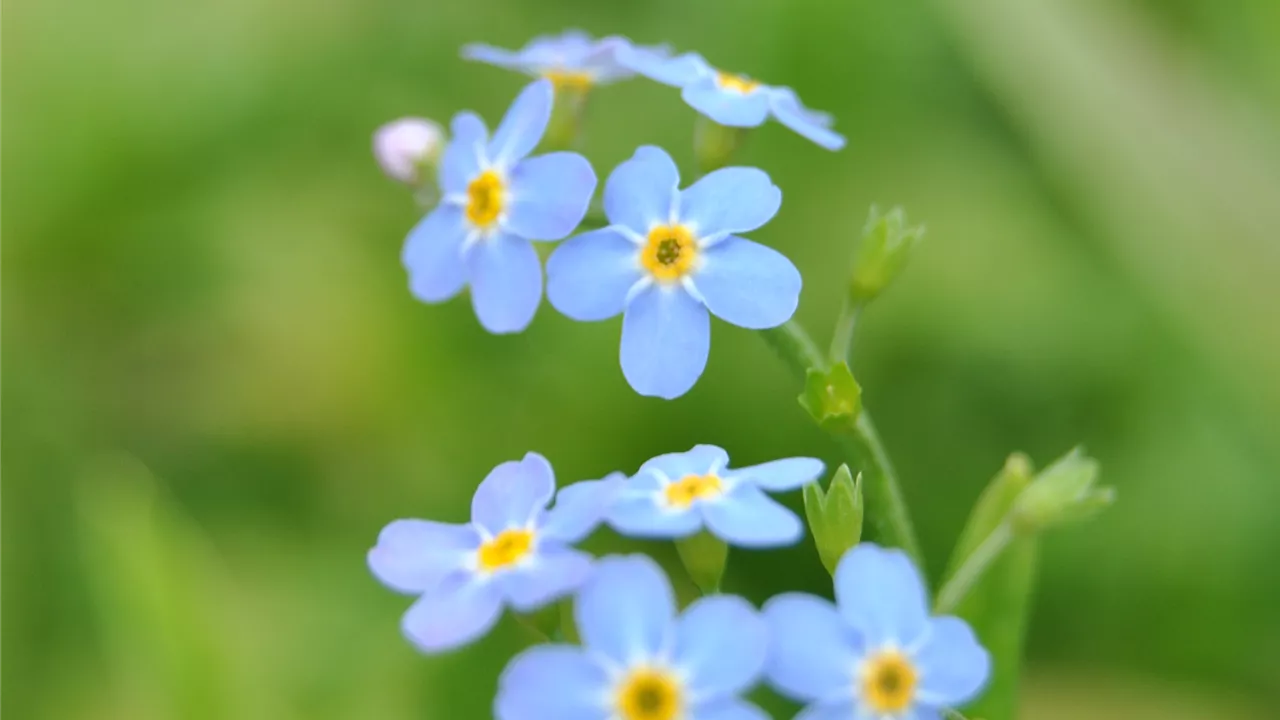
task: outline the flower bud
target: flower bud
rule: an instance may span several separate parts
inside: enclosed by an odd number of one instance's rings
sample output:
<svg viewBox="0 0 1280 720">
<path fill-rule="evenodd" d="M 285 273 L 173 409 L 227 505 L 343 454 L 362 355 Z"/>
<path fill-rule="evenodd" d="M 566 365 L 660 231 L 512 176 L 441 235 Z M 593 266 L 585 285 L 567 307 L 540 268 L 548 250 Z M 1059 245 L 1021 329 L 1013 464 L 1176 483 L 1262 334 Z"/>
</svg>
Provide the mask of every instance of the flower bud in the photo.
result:
<svg viewBox="0 0 1280 720">
<path fill-rule="evenodd" d="M 881 214 L 878 208 L 873 206 L 863 232 L 856 256 L 850 288 L 850 297 L 856 304 L 864 304 L 879 296 L 903 269 L 913 248 L 923 237 L 925 230 L 923 226 L 908 227 L 904 211 L 897 206 L 886 214 Z"/>
<path fill-rule="evenodd" d="M 728 546 L 723 540 L 704 530 L 694 535 L 675 540 L 678 554 L 690 577 L 703 594 L 718 593 L 727 562 Z"/>
<path fill-rule="evenodd" d="M 825 370 L 812 368 L 807 371 L 805 389 L 799 400 L 801 404 L 821 427 L 829 430 L 838 425 L 851 425 L 857 418 L 861 411 L 861 391 L 847 364 L 842 361 Z"/>
<path fill-rule="evenodd" d="M 443 149 L 445 142 L 444 132 L 438 124 L 426 119 L 409 117 L 396 120 L 382 126 L 374 133 L 373 144 L 374 156 L 385 174 L 392 179 L 411 185 L 417 185 L 430 177 Z"/>
<path fill-rule="evenodd" d="M 1096 461 L 1084 455 L 1080 448 L 1076 448 L 1038 474 L 1031 484 L 1021 492 L 1014 504 L 1010 517 L 1013 530 L 1021 534 L 1031 533 L 1091 517 L 1114 502 L 1114 487 L 1095 488 L 1099 467 Z"/>
<path fill-rule="evenodd" d="M 696 122 L 694 136 L 694 147 L 696 164 L 699 172 L 705 174 L 729 165 L 735 153 L 745 140 L 749 128 L 725 126 L 699 115 Z"/>
<path fill-rule="evenodd" d="M 847 465 L 841 465 L 836 472 L 825 495 L 817 482 L 806 485 L 803 490 L 805 512 L 822 564 L 833 575 L 840 558 L 860 541 L 864 513 L 861 474 L 854 478 Z"/>
</svg>

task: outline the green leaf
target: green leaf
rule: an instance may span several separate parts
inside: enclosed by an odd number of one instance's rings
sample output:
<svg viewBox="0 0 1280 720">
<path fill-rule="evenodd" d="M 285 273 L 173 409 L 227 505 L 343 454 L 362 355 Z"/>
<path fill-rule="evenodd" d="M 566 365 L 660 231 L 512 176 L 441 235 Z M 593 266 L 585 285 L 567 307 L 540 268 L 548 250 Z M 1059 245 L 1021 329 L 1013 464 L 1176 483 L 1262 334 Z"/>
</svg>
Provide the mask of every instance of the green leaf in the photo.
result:
<svg viewBox="0 0 1280 720">
<path fill-rule="evenodd" d="M 981 717 L 987 720 L 1011 720 L 1015 717 L 1017 693 L 1025 634 L 1034 585 L 1038 548 L 1035 536 L 1016 537 L 960 604 L 956 613 L 970 624 L 993 660 L 992 679 L 984 694 L 967 708 L 970 717 Z M 1020 495 L 1032 483 L 1032 466 L 1025 456 L 1017 454 L 1011 456 L 979 498 L 959 539 L 949 565 L 947 577 L 955 573 L 965 560 L 1005 519 Z"/>
</svg>

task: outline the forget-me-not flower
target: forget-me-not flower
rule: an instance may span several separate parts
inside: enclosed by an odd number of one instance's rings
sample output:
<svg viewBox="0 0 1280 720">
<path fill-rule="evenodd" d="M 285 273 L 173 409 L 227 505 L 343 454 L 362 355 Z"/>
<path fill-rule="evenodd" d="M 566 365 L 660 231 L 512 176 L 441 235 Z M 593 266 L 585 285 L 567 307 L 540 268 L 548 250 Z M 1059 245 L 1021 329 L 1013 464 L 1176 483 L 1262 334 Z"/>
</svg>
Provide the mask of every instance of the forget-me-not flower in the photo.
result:
<svg viewBox="0 0 1280 720">
<path fill-rule="evenodd" d="M 839 562 L 834 576 L 836 605 L 811 595 L 791 592 L 768 600 L 763 611 L 773 641 L 766 676 L 780 692 L 809 704 L 796 720 L 849 720 L 855 718 L 882 720 L 941 720 L 943 709 L 957 707 L 975 698 L 989 679 L 991 659 L 965 622 L 955 617 L 930 617 L 925 588 L 915 567 L 904 553 L 863 542 L 849 551 Z"/>
<path fill-rule="evenodd" d="M 623 375 L 638 393 L 672 399 L 690 390 L 705 367 L 710 347 L 709 313 L 743 328 L 760 329 L 778 326 L 790 319 L 797 308 L 802 282 L 796 267 L 777 251 L 734 235 L 763 226 L 778 212 L 782 193 L 759 168 L 731 167 L 714 171 L 681 192 L 678 171 L 670 156 L 659 147 L 643 146 L 611 173 L 604 191 L 604 208 L 611 226 L 575 236 L 556 249 L 547 264 L 549 301 L 562 313 L 577 320 L 596 321 L 624 313 L 620 354 Z"/>
<path fill-rule="evenodd" d="M 769 720 L 764 711 L 738 696 L 756 683 L 766 659 L 768 640 L 765 626 L 753 608 L 742 598 L 722 595 L 700 598 L 677 617 L 675 596 L 665 575 L 654 561 L 642 555 L 603 558 L 576 598 L 575 615 L 583 646 L 545 645 L 528 649 L 513 659 L 501 676 L 494 712 L 496 720 Z"/>
<path fill-rule="evenodd" d="M 515 100 L 491 139 L 483 121 L 472 112 L 459 113 L 452 121 L 453 138 L 442 155 L 439 178 L 443 201 L 409 233 L 402 256 L 414 295 L 427 303 L 448 300 L 469 284 L 474 309 L 482 325 L 492 333 L 520 332 L 531 322 L 542 297 L 542 267 L 531 240 L 559 240 L 570 234 L 585 216 L 597 179 L 587 159 L 575 153 L 559 152 L 526 158 L 543 136 L 551 115 L 553 90 L 550 81 L 538 80 L 526 87 Z"/>
<path fill-rule="evenodd" d="M 478 61 L 548 79 L 558 88 L 584 90 L 594 85 L 606 84 L 631 77 L 636 73 L 619 62 L 619 53 L 632 46 L 625 38 L 613 36 L 597 40 L 578 30 L 568 30 L 558 36 L 537 36 L 516 52 L 481 43 L 465 45 L 462 51 L 463 58 Z M 646 56 L 664 57 L 668 52 L 662 47 L 647 47 L 642 49 Z"/>
<path fill-rule="evenodd" d="M 844 146 L 845 138 L 831 130 L 832 118 L 827 114 L 806 108 L 792 89 L 784 86 L 771 86 L 746 76 L 716 69 L 697 53 L 686 53 L 673 58 L 638 48 L 625 48 L 618 54 L 624 64 L 656 81 L 682 89 L 682 99 L 696 110 L 721 125 L 737 127 L 757 127 L 771 115 L 779 122 L 806 138 L 829 150 L 838 150 Z"/>
<path fill-rule="evenodd" d="M 561 490 L 552 509 L 545 509 L 556 489 L 552 468 L 543 456 L 531 452 L 521 460 L 499 464 L 479 485 L 472 500 L 470 524 L 453 524 L 414 519 L 396 520 L 381 531 L 376 546 L 368 552 L 368 563 L 374 575 L 387 586 L 401 593 L 421 595 L 403 617 L 402 629 L 407 638 L 425 652 L 444 651 L 464 644 L 489 631 L 506 605 L 519 612 L 529 612 L 577 589 L 590 573 L 592 556 L 570 547 L 598 526 L 616 479 L 576 483 Z"/>
<path fill-rule="evenodd" d="M 731 545 L 747 547 L 765 547 L 792 544 L 803 535 L 803 525 L 795 514 L 767 496 L 764 491 L 776 492 L 796 489 L 818 478 L 824 470 L 823 462 L 813 458 L 787 458 L 745 468 L 731 469 L 727 452 L 713 445 L 699 445 L 686 452 L 661 455 L 646 462 L 634 476 L 616 488 L 617 495 L 610 504 L 606 517 L 608 524 L 624 535 L 654 538 L 676 538 L 689 536 L 704 528 Z"/>
</svg>

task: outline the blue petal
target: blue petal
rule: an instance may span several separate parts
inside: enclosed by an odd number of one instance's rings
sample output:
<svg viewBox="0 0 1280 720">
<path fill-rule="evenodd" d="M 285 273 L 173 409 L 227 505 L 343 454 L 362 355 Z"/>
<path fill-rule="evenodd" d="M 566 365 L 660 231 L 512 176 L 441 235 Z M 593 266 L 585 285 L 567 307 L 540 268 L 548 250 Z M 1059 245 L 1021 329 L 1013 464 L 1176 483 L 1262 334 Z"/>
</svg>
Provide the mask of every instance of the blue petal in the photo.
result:
<svg viewBox="0 0 1280 720">
<path fill-rule="evenodd" d="M 803 107 L 790 89 L 780 88 L 770 98 L 770 107 L 775 118 L 784 125 L 804 137 L 829 150 L 840 150 L 847 142 L 844 137 L 828 128 L 823 115 Z"/>
<path fill-rule="evenodd" d="M 690 716 L 694 720 L 771 720 L 770 716 L 757 706 L 746 700 L 733 697 L 717 699 L 696 704 Z"/>
<path fill-rule="evenodd" d="M 615 168 L 607 180 L 604 193 L 604 206 L 606 214 L 611 223 L 624 226 L 644 237 L 655 224 L 665 224 L 671 220 L 672 207 L 677 198 L 679 179 L 678 170 L 671 158 L 663 149 L 653 146 L 640 146 L 632 157 Z"/>
<path fill-rule="evenodd" d="M 757 168 L 743 167 L 725 167 L 703 177 L 680 194 L 680 217 L 682 222 L 692 225 L 699 237 L 729 233 L 747 232 L 761 227 L 777 214 L 782 200 L 781 190 L 773 184 L 767 173 Z"/>
<path fill-rule="evenodd" d="M 474 494 L 471 507 L 472 522 L 494 535 L 513 527 L 526 527 L 549 502 L 555 490 L 554 473 L 549 463 L 542 455 L 530 452 L 522 460 L 504 462 L 493 469 L 480 484 Z"/>
<path fill-rule="evenodd" d="M 589 535 L 601 522 L 623 486 L 626 476 L 622 473 L 615 473 L 601 480 L 583 481 L 564 487 L 557 493 L 554 506 L 544 514 L 542 525 L 539 531 L 541 537 L 565 543 L 576 543 Z"/>
<path fill-rule="evenodd" d="M 414 227 L 409 234 L 402 252 L 402 262 L 409 272 L 410 288 L 414 296 L 425 302 L 440 302 L 455 296 L 466 284 L 467 273 L 462 248 L 468 232 L 464 222 L 462 209 L 456 205 L 444 204 L 437 207 Z"/>
<path fill-rule="evenodd" d="M 531 612 L 558 598 L 568 595 L 582 585 L 591 572 L 592 556 L 584 552 L 551 544 L 540 546 L 529 563 L 499 574 L 495 579 L 510 605 L 519 612 Z"/>
<path fill-rule="evenodd" d="M 441 189 L 446 193 L 464 193 L 470 181 L 481 172 L 481 160 L 485 153 L 488 131 L 482 119 L 472 112 L 460 112 L 454 116 L 451 125 L 452 138 L 442 154 L 439 176 Z"/>
<path fill-rule="evenodd" d="M 703 252 L 704 264 L 695 277 L 694 285 L 712 314 L 732 324 L 749 329 L 764 329 L 778 326 L 790 320 L 797 309 L 802 282 L 799 272 L 788 258 L 770 248 L 736 236 L 731 236 Z"/>
<path fill-rule="evenodd" d="M 523 51 L 512 51 L 481 43 L 466 44 L 462 49 L 461 55 L 464 59 L 482 62 L 505 68 L 519 70 L 526 70 L 529 64 Z"/>
<path fill-rule="evenodd" d="M 941 711 L 929 707 L 916 706 L 900 716 L 899 720 L 945 720 Z"/>
<path fill-rule="evenodd" d="M 723 449 L 714 445 L 700 444 L 695 446 L 689 451 L 659 455 L 645 462 L 641 467 L 637 475 L 656 470 L 665 475 L 668 479 L 677 480 L 687 475 L 693 474 L 722 473 L 729 463 L 728 453 Z"/>
<path fill-rule="evenodd" d="M 596 176 L 589 162 L 578 153 L 558 152 L 527 159 L 517 164 L 510 173 L 510 203 L 505 222 L 506 227 L 515 234 L 533 240 L 559 240 L 571 233 L 584 218 L 596 185 Z"/>
<path fill-rule="evenodd" d="M 927 628 L 928 614 L 926 591 L 917 570 L 904 552 L 896 549 L 884 549 L 872 543 L 864 542 L 854 547 L 839 561 L 834 578 L 835 593 L 840 612 L 850 624 L 864 634 L 871 645 L 878 646 L 888 642 L 907 647 L 920 638 Z"/>
<path fill-rule="evenodd" d="M 803 709 L 793 720 L 860 720 L 874 718 L 874 715 L 859 714 L 858 709 L 855 705 L 852 695 L 846 698 L 810 705 Z M 900 716 L 893 720 L 912 720 Z"/>
<path fill-rule="evenodd" d="M 614 230 L 606 228 L 575 236 L 556 248 L 547 262 L 547 293 L 549 301 L 559 311 L 570 318 L 581 321 L 596 321 L 615 316 L 624 310 L 628 291 L 643 276 L 637 262 L 638 250 L 636 245 Z"/>
<path fill-rule="evenodd" d="M 718 500 L 699 504 L 705 521 L 711 532 L 732 545 L 744 547 L 772 547 L 793 544 L 803 536 L 803 525 L 794 513 L 771 499 L 754 486 L 745 483 L 736 486 Z"/>
<path fill-rule="evenodd" d="M 695 53 L 687 53 L 671 58 L 647 48 L 635 47 L 619 53 L 619 60 L 627 67 L 658 82 L 677 87 L 683 87 L 699 79 L 714 76 L 714 71 L 704 58 Z"/>
<path fill-rule="evenodd" d="M 537 252 L 528 240 L 504 233 L 498 233 L 475 244 L 466 254 L 473 307 L 482 326 L 491 333 L 501 334 L 522 332 L 531 322 L 542 298 L 542 269 Z"/>
<path fill-rule="evenodd" d="M 642 395 L 671 399 L 681 396 L 693 387 L 705 368 L 709 353 L 710 339 L 709 315 L 705 307 L 681 288 L 654 286 L 632 299 L 624 314 L 620 358 L 623 373 L 630 385 Z"/>
<path fill-rule="evenodd" d="M 478 549 L 481 538 L 471 525 L 459 525 L 412 519 L 393 521 L 380 532 L 376 546 L 369 551 L 367 559 L 372 573 L 384 584 L 397 591 L 405 593 L 420 593 L 431 589 L 447 575 L 463 567 L 468 555 Z"/>
<path fill-rule="evenodd" d="M 773 492 L 794 490 L 817 479 L 823 473 L 825 466 L 821 460 L 801 457 L 783 459 L 748 467 L 733 470 L 729 475 L 735 479 L 745 480 L 764 490 Z"/>
<path fill-rule="evenodd" d="M 763 124 L 768 115 L 769 108 L 767 94 L 763 89 L 759 88 L 751 92 L 745 93 L 721 88 L 713 75 L 696 80 L 684 86 L 682 97 L 689 105 L 718 124 L 733 127 L 755 127 Z"/>
<path fill-rule="evenodd" d="M 550 119 L 553 100 L 553 87 L 550 81 L 540 78 L 524 88 L 508 110 L 489 144 L 489 156 L 498 166 L 509 167 L 529 154 L 541 140 Z"/>
<path fill-rule="evenodd" d="M 953 707 L 961 706 L 977 697 L 990 678 L 991 657 L 980 644 L 968 624 L 956 617 L 940 617 L 930 620 L 927 640 L 915 656 L 920 676 L 919 696 L 921 701 L 933 706 Z"/>
<path fill-rule="evenodd" d="M 701 598 L 690 605 L 677 620 L 675 645 L 672 660 L 676 668 L 686 676 L 690 693 L 698 697 L 715 697 L 738 694 L 755 685 L 763 672 L 769 641 L 768 628 L 751 605 L 739 597 L 720 595 Z"/>
<path fill-rule="evenodd" d="M 604 720 L 613 712 L 606 702 L 609 680 L 605 669 L 595 662 L 580 648 L 567 645 L 543 645 L 524 650 L 509 663 L 499 679 L 499 689 L 494 705 L 494 715 L 499 720 Z"/>
<path fill-rule="evenodd" d="M 769 683 L 787 696 L 803 701 L 833 700 L 847 696 L 852 698 L 854 670 L 863 653 L 863 648 L 855 634 L 829 601 L 804 593 L 786 593 L 770 599 L 762 608 L 762 615 L 768 627 L 771 645 L 766 671 Z"/>
<path fill-rule="evenodd" d="M 497 586 L 478 579 L 469 572 L 459 572 L 448 577 L 433 591 L 422 596 L 404 615 L 401 625 L 403 633 L 421 651 L 429 653 L 441 652 L 461 646 L 479 637 L 492 628 L 501 613 L 501 597 Z"/>
<path fill-rule="evenodd" d="M 675 597 L 669 582 L 656 562 L 644 555 L 610 556 L 598 562 L 592 575 L 578 595 L 575 605 L 575 617 L 584 646 L 626 666 L 653 659 L 666 648 L 675 612 Z"/>
<path fill-rule="evenodd" d="M 703 527 L 703 520 L 694 507 L 680 509 L 661 507 L 651 493 L 643 496 L 623 493 L 615 500 L 606 517 L 608 524 L 620 534 L 638 538 L 667 539 L 685 537 L 693 534 Z"/>
</svg>

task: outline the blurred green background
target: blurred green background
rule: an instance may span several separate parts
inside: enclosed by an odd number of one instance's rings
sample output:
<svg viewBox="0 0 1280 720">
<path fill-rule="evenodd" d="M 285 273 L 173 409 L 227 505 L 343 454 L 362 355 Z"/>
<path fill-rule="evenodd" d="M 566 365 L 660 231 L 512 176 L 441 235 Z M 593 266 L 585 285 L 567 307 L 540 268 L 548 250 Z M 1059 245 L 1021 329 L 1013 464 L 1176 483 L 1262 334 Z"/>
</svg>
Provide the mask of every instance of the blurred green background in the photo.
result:
<svg viewBox="0 0 1280 720">
<path fill-rule="evenodd" d="M 523 82 L 518 75 L 458 59 L 459 45 L 476 39 L 516 48 L 533 35 L 573 26 L 701 51 L 714 63 L 796 88 L 809 105 L 833 112 L 849 148 L 828 154 L 775 124 L 756 131 L 741 160 L 768 169 L 785 193 L 781 215 L 752 237 L 788 253 L 806 276 L 800 318 L 824 340 L 839 303 L 845 261 L 870 203 L 902 204 L 930 233 L 903 277 L 863 318 L 854 367 L 903 479 L 934 573 L 941 569 L 974 497 L 1013 449 L 1046 463 L 1080 441 L 1099 459 L 1121 502 L 1097 521 L 1049 537 L 1030 635 L 1024 718 L 1183 720 L 1274 717 L 1280 691 L 1280 99 L 1280 5 L 1271 0 L 622 1 L 116 0 L 12 0 L 3 7 L 3 711 L 8 718 L 486 718 L 498 671 L 527 638 L 510 619 L 481 643 L 445 657 L 418 656 L 396 631 L 407 603 L 368 576 L 363 555 L 385 522 L 405 515 L 463 521 L 473 487 L 494 464 L 536 449 L 551 459 L 563 482 L 595 477 L 701 441 L 725 445 L 739 465 L 800 453 L 839 458 L 795 403 L 797 386 L 757 336 L 717 323 L 708 372 L 689 395 L 671 403 L 636 396 L 616 366 L 619 323 L 574 324 L 544 305 L 530 330 L 512 338 L 485 335 L 465 300 L 429 307 L 411 299 L 397 253 L 418 212 L 406 192 L 378 174 L 369 140 L 379 123 L 410 113 L 445 120 L 467 107 L 495 122 Z M 671 89 L 638 79 L 594 94 L 586 152 L 602 177 L 643 142 L 667 146 L 687 168 L 693 113 Z M 727 586 L 758 601 L 781 589 L 829 587 L 811 546 L 733 556 Z M 601 551 L 625 546 L 604 531 L 590 543 Z"/>
</svg>

